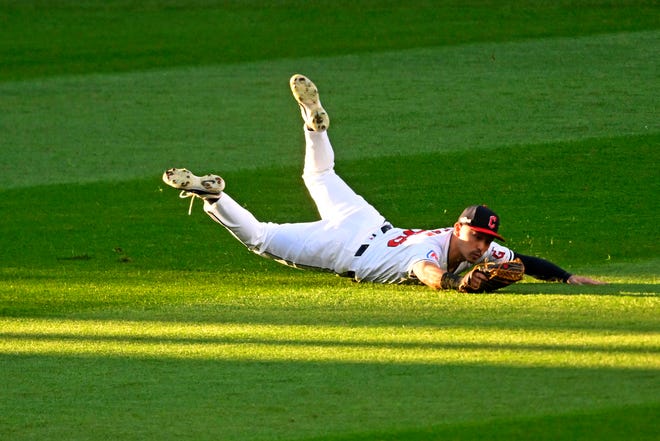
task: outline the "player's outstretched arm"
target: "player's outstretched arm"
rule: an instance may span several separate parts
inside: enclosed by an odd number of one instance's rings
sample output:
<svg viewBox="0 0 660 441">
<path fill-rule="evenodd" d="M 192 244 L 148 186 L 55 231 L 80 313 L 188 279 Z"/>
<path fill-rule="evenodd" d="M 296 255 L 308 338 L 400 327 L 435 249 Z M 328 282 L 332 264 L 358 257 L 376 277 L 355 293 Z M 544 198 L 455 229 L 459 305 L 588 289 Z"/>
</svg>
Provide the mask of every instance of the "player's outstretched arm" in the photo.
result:
<svg viewBox="0 0 660 441">
<path fill-rule="evenodd" d="M 442 269 L 435 263 L 428 261 L 419 261 L 413 265 L 412 272 L 420 282 L 434 289 L 451 289 L 458 290 L 465 278 Z M 480 273 L 476 273 L 470 281 L 471 286 L 475 289 L 479 289 L 482 282 L 486 280 L 486 276 Z"/>
<path fill-rule="evenodd" d="M 565 283 L 579 285 L 604 285 L 608 282 L 601 281 L 587 277 L 583 276 L 575 275 L 571 275 Z"/>
<path fill-rule="evenodd" d="M 525 273 L 540 280 L 551 281 L 556 281 L 578 285 L 602 285 L 607 283 L 583 276 L 571 274 L 555 264 L 544 259 L 515 253 L 516 257 L 520 258 L 525 266 Z"/>
<path fill-rule="evenodd" d="M 420 282 L 434 289 L 443 289 L 442 284 L 442 280 L 443 276 L 446 272 L 436 265 L 428 261 L 419 261 L 414 264 L 411 271 Z"/>
</svg>

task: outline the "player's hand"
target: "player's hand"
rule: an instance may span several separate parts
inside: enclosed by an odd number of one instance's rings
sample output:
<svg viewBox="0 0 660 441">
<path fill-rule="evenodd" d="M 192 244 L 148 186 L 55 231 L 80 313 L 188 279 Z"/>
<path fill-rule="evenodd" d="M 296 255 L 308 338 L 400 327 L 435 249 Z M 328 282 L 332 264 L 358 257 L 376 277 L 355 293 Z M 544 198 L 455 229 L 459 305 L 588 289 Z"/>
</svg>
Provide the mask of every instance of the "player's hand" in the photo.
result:
<svg viewBox="0 0 660 441">
<path fill-rule="evenodd" d="M 572 275 L 567 281 L 568 284 L 581 285 L 604 285 L 608 283 L 606 282 L 601 281 L 593 279 L 592 279 L 588 277 L 576 275 Z"/>
<path fill-rule="evenodd" d="M 466 274 L 463 278 L 463 283 L 468 285 L 474 290 L 480 290 L 482 282 L 487 281 L 487 276 L 479 271 L 474 271 L 471 278 L 469 274 Z"/>
</svg>

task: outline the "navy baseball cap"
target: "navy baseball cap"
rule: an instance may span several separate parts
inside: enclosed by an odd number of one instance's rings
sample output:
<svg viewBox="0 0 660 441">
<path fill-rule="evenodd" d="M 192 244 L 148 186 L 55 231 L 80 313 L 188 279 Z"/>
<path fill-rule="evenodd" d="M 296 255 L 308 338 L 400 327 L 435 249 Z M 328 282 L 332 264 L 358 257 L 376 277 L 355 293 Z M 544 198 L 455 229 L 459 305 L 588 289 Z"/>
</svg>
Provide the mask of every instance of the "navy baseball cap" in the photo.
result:
<svg viewBox="0 0 660 441">
<path fill-rule="evenodd" d="M 458 220 L 459 223 L 468 225 L 471 229 L 494 237 L 504 241 L 505 239 L 497 233 L 500 221 L 499 216 L 485 205 L 474 205 L 466 208 L 461 214 Z"/>
</svg>

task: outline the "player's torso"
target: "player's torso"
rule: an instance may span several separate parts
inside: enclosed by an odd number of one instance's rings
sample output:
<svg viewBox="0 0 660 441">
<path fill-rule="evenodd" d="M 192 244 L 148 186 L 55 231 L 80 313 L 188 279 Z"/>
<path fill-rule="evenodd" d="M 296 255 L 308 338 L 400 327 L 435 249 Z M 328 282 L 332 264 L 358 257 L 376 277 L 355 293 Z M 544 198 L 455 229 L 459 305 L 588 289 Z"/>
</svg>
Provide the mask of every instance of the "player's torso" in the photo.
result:
<svg viewBox="0 0 660 441">
<path fill-rule="evenodd" d="M 383 235 L 377 236 L 364 244 L 368 246 L 360 256 L 355 258 L 353 267 L 358 281 L 371 281 L 385 283 L 400 283 L 408 279 L 411 265 L 420 260 L 431 260 L 446 269 L 447 261 L 447 255 L 452 229 L 448 228 L 429 230 L 393 228 Z"/>
<path fill-rule="evenodd" d="M 453 228 L 442 228 L 433 230 L 409 229 L 393 228 L 384 234 L 373 237 L 365 243 L 362 254 L 354 259 L 353 270 L 358 281 L 370 281 L 384 283 L 401 283 L 414 279 L 410 273 L 413 264 L 422 260 L 427 260 L 435 263 L 444 270 L 448 270 L 448 257 Z M 477 263 L 484 261 L 504 261 L 511 260 L 514 256 L 512 251 L 494 241 Z M 472 267 L 473 263 L 464 261 L 451 270 L 458 274 Z"/>
</svg>

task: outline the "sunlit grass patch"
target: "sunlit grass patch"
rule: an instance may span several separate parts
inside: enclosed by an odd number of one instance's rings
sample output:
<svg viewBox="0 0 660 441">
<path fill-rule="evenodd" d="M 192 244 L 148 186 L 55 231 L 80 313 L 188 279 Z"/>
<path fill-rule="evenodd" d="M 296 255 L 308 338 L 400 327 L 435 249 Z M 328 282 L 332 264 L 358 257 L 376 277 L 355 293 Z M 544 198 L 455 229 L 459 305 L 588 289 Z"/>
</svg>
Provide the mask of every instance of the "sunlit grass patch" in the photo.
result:
<svg viewBox="0 0 660 441">
<path fill-rule="evenodd" d="M 575 329 L 551 330 L 500 329 L 473 327 L 358 326 L 286 325 L 239 323 L 192 323 L 35 319 L 5 319 L 0 322 L 0 352 L 5 354 L 42 355 L 179 358 L 254 361 L 321 361 L 338 362 L 459 364 L 599 368 L 660 368 L 660 333 L 646 332 L 603 332 Z"/>
</svg>

